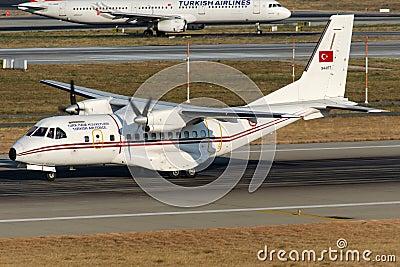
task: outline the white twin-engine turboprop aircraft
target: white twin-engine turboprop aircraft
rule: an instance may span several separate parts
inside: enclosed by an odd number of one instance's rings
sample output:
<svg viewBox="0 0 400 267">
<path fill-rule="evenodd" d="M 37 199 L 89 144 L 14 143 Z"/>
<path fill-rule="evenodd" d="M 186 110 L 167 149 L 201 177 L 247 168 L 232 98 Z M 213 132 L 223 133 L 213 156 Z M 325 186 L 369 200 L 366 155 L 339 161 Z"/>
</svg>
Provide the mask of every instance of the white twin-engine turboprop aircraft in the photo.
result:
<svg viewBox="0 0 400 267">
<path fill-rule="evenodd" d="M 300 79 L 272 93 L 245 106 L 221 109 L 162 102 L 124 96 L 48 80 L 40 82 L 70 92 L 72 105 L 65 110 L 69 113 L 77 115 L 46 118 L 40 121 L 11 147 L 9 154 L 10 159 L 21 163 L 29 170 L 37 170 L 45 172 L 48 180 L 55 180 L 56 166 L 70 166 L 96 164 L 126 164 L 168 173 L 172 178 L 181 175 L 192 177 L 196 174 L 196 167 L 209 158 L 225 154 L 252 141 L 302 118 L 308 120 L 323 117 L 332 109 L 336 109 L 367 112 L 382 112 L 383 110 L 361 107 L 344 97 L 354 15 L 336 15 L 331 17 Z M 75 94 L 92 99 L 75 103 Z M 266 112 L 267 108 L 266 102 L 270 107 L 271 112 Z"/>
<path fill-rule="evenodd" d="M 78 1 L 76 0 L 31 0 L 30 2 L 19 4 L 18 8 L 24 11 L 39 15 L 71 22 L 86 24 L 106 24 L 122 25 L 127 24 L 140 26 L 144 26 L 148 28 L 144 33 L 146 35 L 153 35 L 152 29 L 156 30 L 158 36 L 168 32 L 174 33 L 183 32 L 186 30 L 202 30 L 206 25 L 215 24 L 238 24 L 243 23 L 248 24 L 253 23 L 257 23 L 257 33 L 262 34 L 259 24 L 263 23 L 283 20 L 291 16 L 291 12 L 280 4 L 274 0 L 147 0 L 143 1 L 135 0 L 105 0 L 101 1 L 89 0 Z"/>
</svg>

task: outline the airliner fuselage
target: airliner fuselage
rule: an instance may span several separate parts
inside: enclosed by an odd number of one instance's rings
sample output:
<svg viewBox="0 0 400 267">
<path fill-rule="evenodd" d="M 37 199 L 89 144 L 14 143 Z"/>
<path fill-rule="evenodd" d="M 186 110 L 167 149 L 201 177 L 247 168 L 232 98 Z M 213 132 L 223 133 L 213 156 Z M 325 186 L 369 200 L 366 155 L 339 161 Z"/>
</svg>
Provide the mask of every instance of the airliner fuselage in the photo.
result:
<svg viewBox="0 0 400 267">
<path fill-rule="evenodd" d="M 140 26 L 146 26 L 161 32 L 182 32 L 188 29 L 202 29 L 207 24 L 230 24 L 253 23 L 262 23 L 282 20 L 290 17 L 291 12 L 274 0 L 201 0 L 197 1 L 191 0 L 173 0 L 169 1 L 155 0 L 142 1 L 134 0 L 127 1 L 115 0 L 96 1 L 92 0 L 80 1 L 70 0 L 56 1 L 43 1 L 37 0 L 18 5 L 19 9 L 31 13 L 61 20 L 85 24 L 105 25 L 109 24 L 118 25 L 130 24 Z"/>
</svg>

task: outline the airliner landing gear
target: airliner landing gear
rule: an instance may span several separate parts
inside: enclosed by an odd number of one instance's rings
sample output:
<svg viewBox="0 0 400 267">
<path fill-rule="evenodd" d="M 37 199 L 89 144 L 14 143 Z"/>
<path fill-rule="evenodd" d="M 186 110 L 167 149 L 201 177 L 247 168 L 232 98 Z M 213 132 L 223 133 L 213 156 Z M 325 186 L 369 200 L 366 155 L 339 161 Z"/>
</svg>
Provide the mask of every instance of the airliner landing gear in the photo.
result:
<svg viewBox="0 0 400 267">
<path fill-rule="evenodd" d="M 45 172 L 45 177 L 47 181 L 55 181 L 56 177 L 56 173 L 54 172 Z"/>
<path fill-rule="evenodd" d="M 153 30 L 149 29 L 148 29 L 144 31 L 143 34 L 144 37 L 149 37 L 153 36 Z"/>
<path fill-rule="evenodd" d="M 256 28 L 257 26 L 256 33 L 258 35 L 262 35 L 263 32 L 262 31 L 260 23 L 256 23 Z"/>
<path fill-rule="evenodd" d="M 159 37 L 165 37 L 166 36 L 165 32 L 162 32 L 157 30 L 156 32 L 156 36 Z"/>
</svg>

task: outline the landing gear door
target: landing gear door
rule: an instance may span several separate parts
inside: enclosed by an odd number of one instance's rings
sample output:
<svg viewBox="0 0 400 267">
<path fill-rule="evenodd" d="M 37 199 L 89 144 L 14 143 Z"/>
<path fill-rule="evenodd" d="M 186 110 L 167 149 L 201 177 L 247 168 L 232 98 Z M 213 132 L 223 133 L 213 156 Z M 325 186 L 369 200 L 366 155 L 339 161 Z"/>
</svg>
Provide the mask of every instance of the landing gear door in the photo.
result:
<svg viewBox="0 0 400 267">
<path fill-rule="evenodd" d="M 59 1 L 59 16 L 66 16 L 66 2 L 61 1 L 60 3 Z"/>
<path fill-rule="evenodd" d="M 260 0 L 253 0 L 253 14 L 260 14 Z"/>
</svg>

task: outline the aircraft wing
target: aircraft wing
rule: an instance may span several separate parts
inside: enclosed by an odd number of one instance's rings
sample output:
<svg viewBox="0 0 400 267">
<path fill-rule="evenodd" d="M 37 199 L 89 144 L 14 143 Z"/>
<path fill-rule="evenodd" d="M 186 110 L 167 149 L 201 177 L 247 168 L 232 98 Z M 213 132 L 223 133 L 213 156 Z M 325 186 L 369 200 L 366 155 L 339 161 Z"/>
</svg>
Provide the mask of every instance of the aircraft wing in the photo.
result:
<svg viewBox="0 0 400 267">
<path fill-rule="evenodd" d="M 116 19 L 125 18 L 135 19 L 145 21 L 163 20 L 174 19 L 178 19 L 182 18 L 180 16 L 172 15 L 166 15 L 148 14 L 136 13 L 132 13 L 117 11 L 105 11 L 101 13 L 109 14 L 116 17 Z"/>
<path fill-rule="evenodd" d="M 240 108 L 242 107 L 224 108 L 225 109 L 218 108 L 198 107 L 194 106 L 184 105 L 180 112 L 183 116 L 195 119 L 211 118 L 220 119 L 243 119 L 266 118 L 300 118 L 299 115 L 284 113 L 263 112 L 257 111 L 253 111 L 250 109 Z"/>
<path fill-rule="evenodd" d="M 107 92 L 102 91 L 88 88 L 80 86 L 75 86 L 75 94 L 84 97 L 91 99 L 107 98 L 111 98 L 110 104 L 118 106 L 125 106 L 130 103 L 129 102 L 130 98 L 126 96 Z M 49 80 L 42 80 L 39 82 L 68 92 L 72 91 L 70 90 L 70 84 L 55 81 Z"/>
<path fill-rule="evenodd" d="M 99 90 L 74 85 L 75 94 L 89 99 L 93 99 L 110 98 L 110 104 L 118 107 L 122 107 L 127 106 L 132 99 L 136 103 L 142 103 L 143 105 L 147 103 L 149 99 L 139 98 L 132 98 L 124 95 L 116 94 Z M 67 92 L 71 92 L 70 84 L 51 80 L 41 80 L 40 83 L 45 84 L 52 87 L 60 89 Z M 178 104 L 169 102 L 157 101 L 153 102 L 157 102 L 157 106 L 163 106 L 163 108 L 173 108 L 179 105 Z"/>
<path fill-rule="evenodd" d="M 214 108 L 194 106 L 185 104 L 181 104 L 181 105 L 174 103 L 159 101 L 154 101 L 154 110 L 159 110 L 172 109 L 179 106 L 180 114 L 187 121 L 195 119 L 209 118 L 224 119 L 235 119 L 239 118 L 243 119 L 262 118 L 300 118 L 300 116 L 294 114 L 266 112 L 254 111 L 247 107 L 219 108 Z M 87 98 L 91 99 L 110 98 L 110 104 L 115 106 L 122 107 L 127 106 L 132 99 L 136 103 L 140 102 L 144 104 L 149 100 L 142 98 L 131 98 L 127 96 L 111 93 L 75 85 L 75 94 Z M 41 83 L 69 92 L 71 91 L 70 84 L 49 80 L 40 80 Z"/>
</svg>

